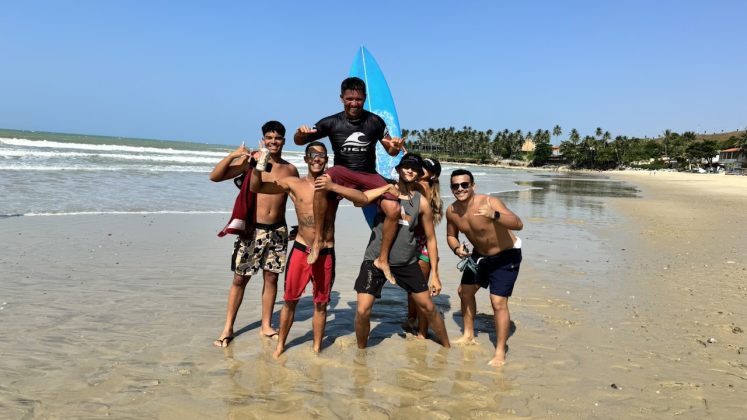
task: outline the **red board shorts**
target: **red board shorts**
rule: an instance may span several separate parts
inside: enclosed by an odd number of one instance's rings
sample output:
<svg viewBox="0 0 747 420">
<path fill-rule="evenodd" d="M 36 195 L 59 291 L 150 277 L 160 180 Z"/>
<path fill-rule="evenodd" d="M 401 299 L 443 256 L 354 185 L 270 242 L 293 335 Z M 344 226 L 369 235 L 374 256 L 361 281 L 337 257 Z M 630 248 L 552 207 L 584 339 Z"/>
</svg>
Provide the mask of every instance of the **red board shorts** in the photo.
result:
<svg viewBox="0 0 747 420">
<path fill-rule="evenodd" d="M 284 291 L 284 300 L 289 301 L 298 301 L 305 290 L 310 280 L 313 286 L 313 299 L 314 303 L 329 303 L 331 290 L 335 277 L 335 254 L 333 248 L 325 248 L 320 250 L 319 256 L 315 263 L 310 266 L 307 261 L 307 257 L 309 253 L 309 248 L 295 241 L 289 255 L 286 267 Z"/>
<path fill-rule="evenodd" d="M 325 174 L 329 175 L 333 182 L 342 186 L 355 189 L 360 191 L 364 191 L 381 187 L 387 184 L 387 180 L 380 175 L 375 173 L 369 173 L 356 171 L 342 166 L 334 166 L 327 170 Z M 381 197 L 391 200 L 399 200 L 397 198 L 388 193 Z"/>
</svg>

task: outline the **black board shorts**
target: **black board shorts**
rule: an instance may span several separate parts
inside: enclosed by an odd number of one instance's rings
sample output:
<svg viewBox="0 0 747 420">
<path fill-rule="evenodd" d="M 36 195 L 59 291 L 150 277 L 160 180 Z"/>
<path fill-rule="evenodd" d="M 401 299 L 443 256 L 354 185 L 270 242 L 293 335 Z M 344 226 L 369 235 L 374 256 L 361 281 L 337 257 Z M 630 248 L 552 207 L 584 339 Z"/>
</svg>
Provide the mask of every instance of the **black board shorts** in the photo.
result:
<svg viewBox="0 0 747 420">
<path fill-rule="evenodd" d="M 482 256 L 474 252 L 470 257 L 477 266 L 477 273 L 469 269 L 465 269 L 461 280 L 461 284 L 472 285 L 478 284 L 480 287 L 489 288 L 491 294 L 506 297 L 510 297 L 519 273 L 520 266 L 522 259 L 521 248 L 513 248 L 502 251 L 494 256 Z"/>
<path fill-rule="evenodd" d="M 358 278 L 356 280 L 354 288 L 358 293 L 364 293 L 372 295 L 376 298 L 380 298 L 383 287 L 387 282 L 385 277 L 383 271 L 374 266 L 372 260 L 364 260 L 361 266 Z M 396 280 L 397 285 L 408 292 L 413 293 L 420 293 L 428 290 L 428 285 L 417 262 L 403 266 L 391 266 L 390 269 Z"/>
</svg>

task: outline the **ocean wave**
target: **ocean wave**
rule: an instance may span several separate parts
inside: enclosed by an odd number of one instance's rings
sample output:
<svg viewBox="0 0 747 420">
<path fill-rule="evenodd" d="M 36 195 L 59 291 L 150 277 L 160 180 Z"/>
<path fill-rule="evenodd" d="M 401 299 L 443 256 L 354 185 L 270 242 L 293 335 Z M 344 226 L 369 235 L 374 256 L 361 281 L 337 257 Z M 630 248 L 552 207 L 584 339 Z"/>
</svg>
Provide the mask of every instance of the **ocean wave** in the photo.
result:
<svg viewBox="0 0 747 420">
<path fill-rule="evenodd" d="M 191 155 L 221 157 L 225 156 L 227 152 L 211 151 L 185 150 L 181 150 L 170 148 L 162 148 L 138 146 L 131 146 L 107 144 L 99 144 L 69 143 L 44 140 L 32 140 L 13 138 L 0 138 L 0 144 L 19 147 L 44 148 L 81 150 L 110 151 L 120 151 L 136 153 L 147 153 L 168 154 Z"/>
<path fill-rule="evenodd" d="M 102 215 L 150 215 L 173 214 L 193 215 L 208 214 L 230 214 L 233 212 L 226 210 L 144 210 L 140 211 L 116 210 L 97 211 L 90 210 L 86 211 L 76 211 L 44 212 L 15 213 L 11 214 L 0 214 L 0 219 L 4 218 L 19 217 L 43 217 L 66 216 L 79 216 Z M 286 212 L 295 212 L 295 208 L 290 205 L 286 207 Z M 355 207 L 351 204 L 343 204 L 338 207 Z"/>
<path fill-rule="evenodd" d="M 47 171 L 51 172 L 58 171 L 73 171 L 96 172 L 100 171 L 109 172 L 123 171 L 134 172 L 184 172 L 207 173 L 211 171 L 212 167 L 204 166 L 166 166 L 162 167 L 142 166 L 60 166 L 38 165 L 0 165 L 0 171 Z"/>
<path fill-rule="evenodd" d="M 98 153 L 72 152 L 62 152 L 31 150 L 5 149 L 0 149 L 0 158 L 41 158 L 52 159 L 79 158 L 83 159 L 98 158 L 115 160 L 140 161 L 168 162 L 189 163 L 208 163 L 214 165 L 220 160 L 214 157 L 186 156 L 152 155 L 124 154 Z"/>
<path fill-rule="evenodd" d="M 139 215 L 162 214 L 230 214 L 232 211 L 218 210 L 158 210 L 154 211 L 89 211 L 67 212 L 50 212 L 34 213 L 16 214 L 0 215 L 0 217 L 18 217 L 22 216 L 33 217 L 64 216 L 97 215 Z"/>
</svg>

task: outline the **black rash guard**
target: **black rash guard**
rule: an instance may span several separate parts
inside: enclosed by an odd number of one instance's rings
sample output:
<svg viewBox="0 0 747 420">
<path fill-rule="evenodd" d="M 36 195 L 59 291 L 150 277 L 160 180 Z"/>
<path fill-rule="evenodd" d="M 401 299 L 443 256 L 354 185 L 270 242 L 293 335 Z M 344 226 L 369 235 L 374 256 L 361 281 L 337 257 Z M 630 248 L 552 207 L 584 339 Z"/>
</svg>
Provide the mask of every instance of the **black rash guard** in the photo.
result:
<svg viewBox="0 0 747 420">
<path fill-rule="evenodd" d="M 317 133 L 307 136 L 308 141 L 317 140 L 328 136 L 335 156 L 333 165 L 339 165 L 356 171 L 368 173 L 376 173 L 376 144 L 383 138 L 387 137 L 388 133 L 384 120 L 371 112 L 363 110 L 361 117 L 356 120 L 347 119 L 344 111 L 321 119 L 316 125 Z"/>
</svg>

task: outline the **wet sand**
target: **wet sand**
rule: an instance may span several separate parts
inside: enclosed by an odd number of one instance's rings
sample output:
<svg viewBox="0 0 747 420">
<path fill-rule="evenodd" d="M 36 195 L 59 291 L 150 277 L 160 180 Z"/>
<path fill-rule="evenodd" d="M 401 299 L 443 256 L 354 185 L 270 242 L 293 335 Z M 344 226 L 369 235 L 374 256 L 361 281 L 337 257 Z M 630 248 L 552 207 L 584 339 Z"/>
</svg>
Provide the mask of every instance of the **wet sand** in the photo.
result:
<svg viewBox="0 0 747 420">
<path fill-rule="evenodd" d="M 227 266 L 233 239 L 214 237 L 226 215 L 191 215 L 19 217 L 0 220 L 0 232 L 4 245 L 0 261 L 0 418 L 282 418 L 293 416 L 328 418 L 639 418 L 683 416 L 687 418 L 740 418 L 747 393 L 747 306 L 747 254 L 744 213 L 747 202 L 747 178 L 712 178 L 622 172 L 612 176 L 640 188 L 641 198 L 609 197 L 590 203 L 590 218 L 573 215 L 552 216 L 543 209 L 566 208 L 570 203 L 529 197 L 530 191 L 503 197 L 524 218 L 524 265 L 510 304 L 515 330 L 509 341 L 508 365 L 498 369 L 486 367 L 494 348 L 493 323 L 487 293 L 478 294 L 478 345 L 444 350 L 435 342 L 418 340 L 403 333 L 404 295 L 399 288 L 388 286 L 374 308 L 371 348 L 358 352 L 353 331 L 355 296 L 352 286 L 368 234 L 358 211 L 342 208 L 338 225 L 337 274 L 324 348 L 320 356 L 311 353 L 311 298 L 301 299 L 286 352 L 279 362 L 271 359 L 275 341 L 259 338 L 260 282 L 251 280 L 236 325 L 237 337 L 226 351 L 211 346 L 222 327 L 230 275 Z M 457 260 L 443 245 L 441 270 L 444 292 L 437 300 L 452 340 L 460 336 Z M 275 326 L 281 306 L 281 294 L 275 309 Z M 442 245 L 445 227 L 436 229 Z"/>
</svg>

